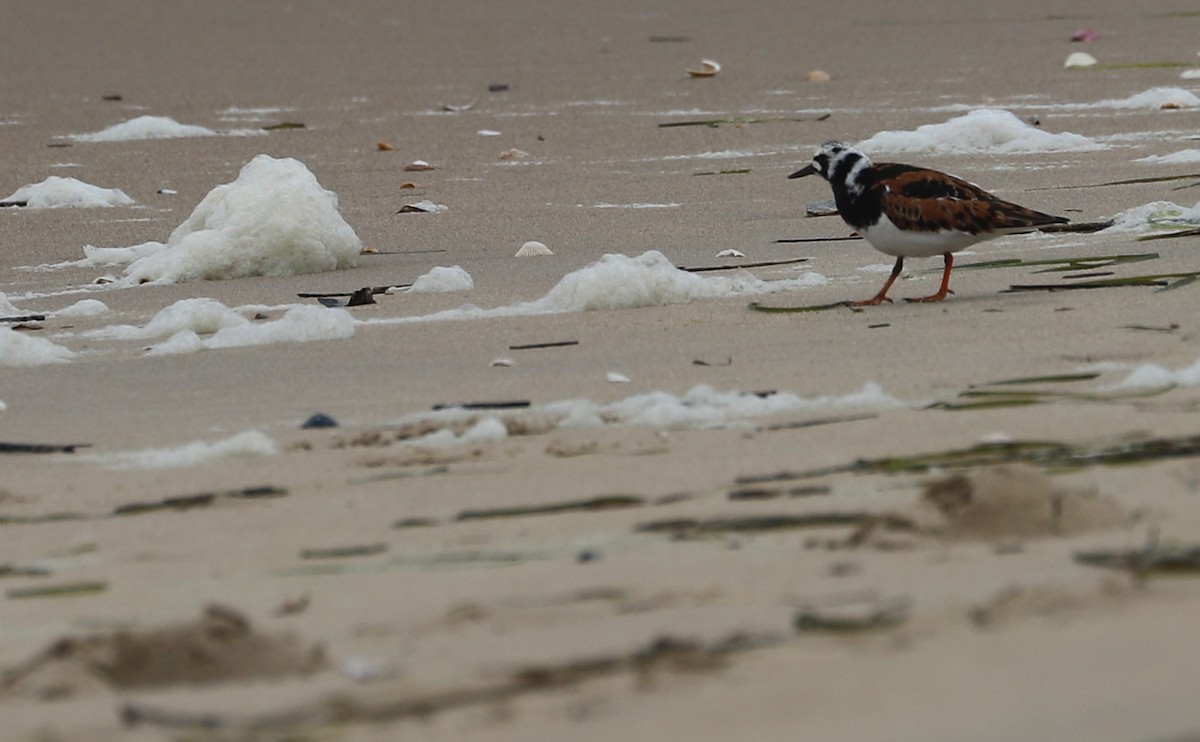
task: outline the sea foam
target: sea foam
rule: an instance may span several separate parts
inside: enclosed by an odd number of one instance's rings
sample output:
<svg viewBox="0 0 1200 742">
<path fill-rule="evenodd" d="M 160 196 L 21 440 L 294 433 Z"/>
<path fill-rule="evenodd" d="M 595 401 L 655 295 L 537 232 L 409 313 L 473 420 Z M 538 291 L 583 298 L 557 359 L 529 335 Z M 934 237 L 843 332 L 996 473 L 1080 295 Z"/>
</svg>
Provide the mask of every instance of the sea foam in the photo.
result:
<svg viewBox="0 0 1200 742">
<path fill-rule="evenodd" d="M 493 317 L 523 316 L 668 305 L 696 300 L 747 296 L 824 285 L 829 281 L 820 273 L 806 272 L 795 278 L 764 281 L 748 273 L 739 273 L 732 276 L 704 276 L 677 268 L 659 251 L 649 251 L 635 258 L 620 254 L 607 254 L 591 264 L 566 275 L 541 299 L 488 309 L 465 307 L 422 316 L 366 320 L 368 324 L 387 324 L 403 322 L 475 319 Z"/>
<path fill-rule="evenodd" d="M 24 185 L 2 201 L 26 202 L 26 207 L 31 209 L 52 208 L 82 208 L 111 207 L 132 205 L 136 202 L 121 190 L 113 188 L 102 188 L 70 177 L 50 176 L 40 183 Z"/>
<path fill-rule="evenodd" d="M 339 213 L 337 195 L 321 187 L 312 173 L 299 160 L 258 155 L 244 166 L 234 182 L 214 187 L 196 207 L 192 214 L 172 232 L 166 243 L 150 242 L 125 248 L 84 247 L 86 258 L 94 266 L 128 263 L 124 285 L 149 282 L 166 283 L 271 275 L 290 275 L 333 270 L 355 266 L 363 245 Z"/>
<path fill-rule="evenodd" d="M 944 154 L 967 154 L 984 153 L 997 154 L 1084 151 L 1101 149 L 1102 145 L 1087 137 L 1069 132 L 1053 133 L 1030 125 L 1008 111 L 996 109 L 977 109 L 942 123 L 922 125 L 913 131 L 894 130 L 881 132 L 858 144 L 864 151 L 937 153 Z"/>
<path fill-rule="evenodd" d="M 0 326 L 0 366 L 13 367 L 36 366 L 69 361 L 76 356 L 74 352 L 47 339 L 21 333 L 5 326 Z"/>
<path fill-rule="evenodd" d="M 233 309 L 211 298 L 182 299 L 160 310 L 144 325 L 113 325 L 88 331 L 83 336 L 96 339 L 129 340 L 167 338 L 150 346 L 149 353 L 153 355 L 169 355 L 195 352 L 200 350 L 280 343 L 296 343 L 348 338 L 354 334 L 358 321 L 344 309 L 298 304 L 285 306 L 283 314 L 276 319 L 267 321 L 253 321 L 247 317 L 263 311 L 263 307 L 244 307 Z"/>
<path fill-rule="evenodd" d="M 278 447 L 270 437 L 258 430 L 250 430 L 216 441 L 195 441 L 177 446 L 106 453 L 87 453 L 73 456 L 71 460 L 92 462 L 115 468 L 161 469 L 190 467 L 232 457 L 258 457 L 278 454 Z"/>
<path fill-rule="evenodd" d="M 97 132 L 70 136 L 73 140 L 83 142 L 104 142 L 218 136 L 217 132 L 204 126 L 182 124 L 169 117 L 145 115 L 109 127 Z"/>
<path fill-rule="evenodd" d="M 694 386 L 682 395 L 661 391 L 642 392 L 611 403 L 598 403 L 588 399 L 567 399 L 506 413 L 480 412 L 457 408 L 411 414 L 396 421 L 392 425 L 401 430 L 408 428 L 421 431 L 421 436 L 409 440 L 410 445 L 435 446 L 503 439 L 510 428 L 527 434 L 548 432 L 555 429 L 621 425 L 671 430 L 702 429 L 748 425 L 763 417 L 837 410 L 875 410 L 908 407 L 908 403 L 886 394 L 875 382 L 868 382 L 859 390 L 843 395 L 825 395 L 806 397 L 787 392 L 763 394 L 733 390 L 722 391 L 703 384 Z"/>
</svg>

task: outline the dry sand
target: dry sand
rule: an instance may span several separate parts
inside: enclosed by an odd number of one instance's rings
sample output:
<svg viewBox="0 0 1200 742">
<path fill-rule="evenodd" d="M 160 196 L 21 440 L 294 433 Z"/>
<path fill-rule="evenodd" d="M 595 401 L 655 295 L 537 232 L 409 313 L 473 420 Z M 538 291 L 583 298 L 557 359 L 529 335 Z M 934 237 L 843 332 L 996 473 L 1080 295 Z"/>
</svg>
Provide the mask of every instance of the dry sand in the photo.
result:
<svg viewBox="0 0 1200 742">
<path fill-rule="evenodd" d="M 1194 639 L 1200 592 L 1194 577 L 1159 578 L 1079 563 L 1077 553 L 1200 541 L 1200 466 L 1192 453 L 1121 467 L 1077 461 L 997 473 L 979 461 L 935 464 L 961 477 L 923 494 L 938 471 L 846 469 L 851 462 L 965 449 L 997 435 L 1087 449 L 1195 434 L 1200 391 L 1185 387 L 1145 399 L 1043 398 L 1036 404 L 962 410 L 907 408 L 807 427 L 829 410 L 713 430 L 669 431 L 628 427 L 535 431 L 496 442 L 421 451 L 395 441 L 394 420 L 445 402 L 587 398 L 603 403 L 648 390 L 780 390 L 806 396 L 850 394 L 872 380 L 898 399 L 955 402 L 972 384 L 1073 372 L 1098 361 L 1186 366 L 1198 357 L 1197 288 L 1001 293 L 1011 284 L 1061 280 L 1016 267 L 956 272 L 947 302 L 785 315 L 750 312 L 745 298 L 551 316 L 359 327 L 353 339 L 146 358 L 137 342 L 54 366 L 0 369 L 0 440 L 91 444 L 76 457 L 211 440 L 258 428 L 279 442 L 281 454 L 165 470 L 116 469 L 68 455 L 3 455 L 0 471 L 0 565 L 49 571 L 44 575 L 0 574 L 0 711 L 5 739 L 530 739 L 1177 740 L 1199 735 L 1200 644 Z M 390 295 L 353 311 L 358 318 L 414 316 L 471 302 L 486 308 L 541 297 L 560 277 L 606 254 L 660 250 L 679 266 L 715 265 L 719 249 L 738 248 L 753 262 L 806 256 L 829 285 L 763 300 L 776 307 L 869 297 L 885 275 L 857 269 L 887 261 L 862 242 L 775 243 L 848 233 L 837 218 L 803 219 L 804 203 L 829 198 L 825 183 L 784 179 L 819 143 L 947 120 L 949 104 L 1097 101 L 1180 83 L 1178 67 L 1063 71 L 1072 30 L 1090 25 L 1103 37 L 1086 49 L 1110 64 L 1196 60 L 1198 19 L 1190 2 L 841 3 L 761 2 L 241 3 L 9 3 L 0 26 L 0 192 L 61 172 L 128 192 L 141 209 L 0 211 L 0 289 L 12 297 L 92 282 L 92 268 L 30 274 L 13 268 L 80 258 L 82 245 L 122 246 L 164 239 L 206 193 L 259 153 L 300 158 L 339 199 L 343 215 L 375 253 L 347 272 L 120 289 L 98 294 L 124 322 L 140 323 L 179 298 L 208 295 L 229 305 L 293 303 L 296 293 L 406 283 L 437 265 L 462 265 L 477 282 L 468 294 Z M 1190 171 L 1131 160 L 1186 148 L 1200 112 L 1043 112 L 1042 127 L 1100 137 L 1122 133 L 1179 131 L 1086 154 L 897 157 L 953 171 L 1030 207 L 1088 222 L 1158 199 L 1195 200 L 1165 183 L 1062 190 L 1054 187 Z M 224 130 L 219 110 L 287 106 L 261 123 L 304 122 L 306 129 L 233 137 L 47 147 L 147 112 Z M 992 242 L 961 261 L 1159 252 L 1158 260 L 1114 267 L 1118 275 L 1195 271 L 1195 238 L 1136 244 L 1127 236 L 1079 235 L 1050 251 L 1024 237 Z M 666 120 L 825 111 L 828 120 L 660 129 Z M 598 509 L 462 519 L 463 512 L 597 500 Z M 915 261 L 894 296 L 928 294 L 938 274 L 936 261 Z M 47 320 L 38 336 L 112 322 L 108 318 Z M 116 508 L 208 493 L 176 507 L 115 516 Z M 445 215 L 395 214 L 419 197 L 451 206 Z M 1112 371 L 1095 380 L 1040 388 L 1092 392 L 1123 377 Z M 723 63 L 719 76 L 695 81 L 684 73 L 707 56 Z M 662 158 L 724 150 L 775 153 L 718 160 Z M 299 422 L 320 410 L 342 427 L 301 432 Z M 532 238 L 551 246 L 554 257 L 512 258 Z M 21 304 L 48 312 L 81 298 L 71 294 Z M 513 352 L 509 345 L 563 340 L 576 346 Z M 680 203 L 664 209 L 595 209 L 596 204 Z M 444 103 L 474 102 L 469 112 L 432 115 Z M 23 591 L 57 585 L 77 590 L 49 598 Z M 403 173 L 414 158 L 437 164 L 433 172 Z M 832 83 L 805 83 L 813 68 L 828 70 Z M 747 168 L 749 173 L 699 177 L 697 171 Z M 513 147 L 530 158 L 500 160 Z"/>
</svg>

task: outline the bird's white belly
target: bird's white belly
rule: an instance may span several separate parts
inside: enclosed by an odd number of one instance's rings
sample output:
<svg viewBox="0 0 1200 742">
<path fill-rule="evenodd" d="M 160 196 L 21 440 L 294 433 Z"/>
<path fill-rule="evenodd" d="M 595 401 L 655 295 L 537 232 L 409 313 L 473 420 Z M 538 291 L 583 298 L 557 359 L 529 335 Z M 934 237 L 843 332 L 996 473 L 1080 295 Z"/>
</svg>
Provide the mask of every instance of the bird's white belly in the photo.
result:
<svg viewBox="0 0 1200 742">
<path fill-rule="evenodd" d="M 860 230 L 866 240 L 876 249 L 883 253 L 896 257 L 928 257 L 961 250 L 977 242 L 999 236 L 995 233 L 984 233 L 973 235 L 968 233 L 952 231 L 928 232 L 919 232 L 900 230 L 884 215 L 875 226 Z"/>
</svg>

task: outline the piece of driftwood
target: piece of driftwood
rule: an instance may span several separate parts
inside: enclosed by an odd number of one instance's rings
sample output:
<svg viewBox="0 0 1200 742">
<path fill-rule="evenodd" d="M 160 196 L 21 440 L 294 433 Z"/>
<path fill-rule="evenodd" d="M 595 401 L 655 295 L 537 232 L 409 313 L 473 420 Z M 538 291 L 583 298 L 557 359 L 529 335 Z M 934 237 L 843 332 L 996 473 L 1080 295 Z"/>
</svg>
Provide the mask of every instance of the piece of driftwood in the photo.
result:
<svg viewBox="0 0 1200 742">
<path fill-rule="evenodd" d="M 573 346 L 577 345 L 581 342 L 577 340 L 569 340 L 565 341 L 553 341 L 536 343 L 512 345 L 508 346 L 508 350 L 522 350 L 541 349 Z"/>
<path fill-rule="evenodd" d="M 6 442 L 0 441 L 0 453 L 38 454 L 61 453 L 74 453 L 76 449 L 90 447 L 92 444 L 82 443 L 58 444 L 49 444 Z"/>
<path fill-rule="evenodd" d="M 436 404 L 431 408 L 435 410 L 454 409 L 477 410 L 523 409 L 531 407 L 532 403 L 528 400 L 507 400 L 505 401 L 482 401 L 458 403 L 440 403 Z"/>
</svg>

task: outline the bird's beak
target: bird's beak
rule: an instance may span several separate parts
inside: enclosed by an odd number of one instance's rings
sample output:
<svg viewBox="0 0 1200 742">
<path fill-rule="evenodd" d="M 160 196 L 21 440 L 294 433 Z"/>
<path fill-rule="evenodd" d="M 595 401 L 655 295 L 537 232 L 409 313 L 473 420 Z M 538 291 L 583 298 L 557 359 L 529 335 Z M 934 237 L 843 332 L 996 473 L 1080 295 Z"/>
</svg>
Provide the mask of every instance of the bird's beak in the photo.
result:
<svg viewBox="0 0 1200 742">
<path fill-rule="evenodd" d="M 814 174 L 818 172 L 811 163 L 803 168 L 789 175 L 788 178 L 793 179 L 804 177 Z"/>
</svg>

